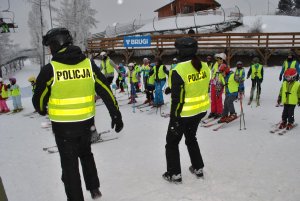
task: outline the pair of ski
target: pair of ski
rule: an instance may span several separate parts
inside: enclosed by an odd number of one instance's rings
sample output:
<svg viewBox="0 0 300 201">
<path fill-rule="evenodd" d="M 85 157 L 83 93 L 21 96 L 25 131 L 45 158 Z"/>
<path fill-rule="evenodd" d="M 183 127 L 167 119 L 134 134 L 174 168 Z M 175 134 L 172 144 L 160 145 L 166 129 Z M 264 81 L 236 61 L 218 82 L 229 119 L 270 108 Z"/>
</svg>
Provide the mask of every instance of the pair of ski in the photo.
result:
<svg viewBox="0 0 300 201">
<path fill-rule="evenodd" d="M 207 123 L 202 124 L 202 127 L 209 128 L 207 127 L 211 127 L 215 125 L 219 125 L 213 129 L 213 131 L 217 131 L 222 128 L 226 126 L 226 125 L 231 123 L 233 122 L 241 116 L 239 115 L 238 114 L 237 118 L 234 119 L 228 122 L 219 123 L 218 121 L 219 119 L 208 120 L 211 121 L 218 120 L 215 122 L 210 123 L 206 121 Z"/>
<path fill-rule="evenodd" d="M 94 142 L 91 143 L 93 144 L 109 141 L 114 140 L 119 138 L 116 136 L 112 136 L 114 137 L 109 136 L 107 137 L 106 135 L 104 136 L 102 135 L 107 134 L 110 133 L 110 130 L 104 130 L 106 131 L 99 132 L 98 135 L 101 136 L 100 139 Z M 57 145 L 53 145 L 55 146 L 43 147 L 43 151 L 45 151 L 50 154 L 57 153 L 58 151 Z"/>
<path fill-rule="evenodd" d="M 299 125 L 296 123 L 295 123 L 293 127 L 288 130 L 286 129 L 280 129 L 279 127 L 280 123 L 278 123 L 272 126 L 276 128 L 270 130 L 270 133 L 274 134 L 283 135 L 290 131 L 291 130 L 292 130 L 297 126 Z"/>
</svg>

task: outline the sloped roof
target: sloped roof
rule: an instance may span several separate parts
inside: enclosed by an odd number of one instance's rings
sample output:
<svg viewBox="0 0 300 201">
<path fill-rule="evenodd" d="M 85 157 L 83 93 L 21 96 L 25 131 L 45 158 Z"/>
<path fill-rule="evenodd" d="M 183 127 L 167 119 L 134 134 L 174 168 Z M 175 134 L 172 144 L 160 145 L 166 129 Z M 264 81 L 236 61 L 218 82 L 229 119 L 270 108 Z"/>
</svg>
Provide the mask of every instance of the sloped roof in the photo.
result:
<svg viewBox="0 0 300 201">
<path fill-rule="evenodd" d="M 165 7 L 175 2 L 175 1 L 176 0 L 172 1 L 169 3 L 155 10 L 154 12 L 158 12 L 161 8 Z M 218 8 L 219 6 L 220 8 L 221 4 L 214 0 L 213 1 L 213 3 L 215 3 Z M 208 4 L 204 2 L 205 3 L 202 2 L 202 4 Z M 199 1 L 199 3 L 200 3 L 200 2 Z"/>
</svg>

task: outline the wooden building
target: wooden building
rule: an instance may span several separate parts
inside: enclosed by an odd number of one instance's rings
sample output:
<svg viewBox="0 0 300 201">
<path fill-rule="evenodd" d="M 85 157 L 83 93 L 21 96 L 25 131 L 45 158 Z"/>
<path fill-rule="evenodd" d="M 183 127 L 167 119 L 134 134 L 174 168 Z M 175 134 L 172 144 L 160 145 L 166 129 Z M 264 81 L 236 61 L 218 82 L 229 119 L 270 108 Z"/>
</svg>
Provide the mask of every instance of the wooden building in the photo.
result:
<svg viewBox="0 0 300 201">
<path fill-rule="evenodd" d="M 177 15 L 178 14 L 186 14 L 204 10 L 215 9 L 221 6 L 217 1 L 213 0 L 174 0 L 166 5 L 154 11 L 154 12 L 158 12 L 158 16 L 159 18 Z"/>
</svg>

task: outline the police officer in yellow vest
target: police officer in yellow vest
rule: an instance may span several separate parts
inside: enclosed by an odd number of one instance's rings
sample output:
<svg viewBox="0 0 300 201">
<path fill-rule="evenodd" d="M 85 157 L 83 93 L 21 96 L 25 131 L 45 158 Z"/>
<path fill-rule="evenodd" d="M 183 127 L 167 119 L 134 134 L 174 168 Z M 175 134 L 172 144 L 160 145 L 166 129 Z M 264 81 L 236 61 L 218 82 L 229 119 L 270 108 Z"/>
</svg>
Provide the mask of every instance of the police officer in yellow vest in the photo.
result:
<svg viewBox="0 0 300 201">
<path fill-rule="evenodd" d="M 260 62 L 258 57 L 254 57 L 252 61 L 252 65 L 251 65 L 247 74 L 247 79 L 251 76 L 252 85 L 251 87 L 250 98 L 248 104 L 249 105 L 250 105 L 253 99 L 255 88 L 257 88 L 256 95 L 257 106 L 259 106 L 261 104 L 259 103 L 261 91 L 261 84 L 263 81 L 264 76 L 264 72 L 263 65 L 258 62 Z"/>
<path fill-rule="evenodd" d="M 294 57 L 294 56 L 293 52 L 289 52 L 287 58 L 283 63 L 282 65 L 282 69 L 279 76 L 279 81 L 282 81 L 282 78 L 286 70 L 290 68 L 295 68 L 297 72 L 297 77 L 294 79 L 298 80 L 300 72 L 300 68 L 299 63 Z"/>
<path fill-rule="evenodd" d="M 176 40 L 175 45 L 179 53 L 179 61 L 181 61 L 172 72 L 171 83 L 171 96 L 172 100 L 171 104 L 170 119 L 166 139 L 166 145 L 165 147 L 166 151 L 167 171 L 162 175 L 165 180 L 172 182 L 182 182 L 179 150 L 178 146 L 184 134 L 185 137 L 185 143 L 187 147 L 191 161 L 190 172 L 198 177 L 202 177 L 204 164 L 200 151 L 196 136 L 198 126 L 201 120 L 206 114 L 210 106 L 210 102 L 208 92 L 210 77 L 210 70 L 206 63 L 200 61 L 196 54 L 198 47 L 197 41 L 193 38 L 188 37 L 186 38 L 180 38 Z"/>
<path fill-rule="evenodd" d="M 103 51 L 103 52 L 100 53 L 100 57 L 101 61 L 100 65 L 100 69 L 105 76 L 108 81 L 109 85 L 113 82 L 114 76 L 114 70 L 116 70 L 118 74 L 122 73 L 120 72 L 117 65 L 108 57 L 107 53 Z"/>
<path fill-rule="evenodd" d="M 122 117 L 117 103 L 106 79 L 94 62 L 89 59 L 84 55 L 79 47 L 73 45 L 73 40 L 68 30 L 64 28 L 54 28 L 47 32 L 43 39 L 43 45 L 50 47 L 52 58 L 51 62 L 42 68 L 36 80 L 36 87 L 33 97 L 33 104 L 36 110 L 42 115 L 49 114 L 49 118 L 52 123 L 52 128 L 61 159 L 62 175 L 62 180 L 65 186 L 65 191 L 69 201 L 84 201 L 81 185 L 78 160 L 80 158 L 83 173 L 86 187 L 90 192 L 93 199 L 101 197 L 99 180 L 93 155 L 91 151 L 91 133 L 94 128 L 95 103 L 94 98 L 95 92 L 101 96 L 109 112 L 112 119 L 112 126 L 116 132 L 120 132 L 123 127 Z"/>
</svg>

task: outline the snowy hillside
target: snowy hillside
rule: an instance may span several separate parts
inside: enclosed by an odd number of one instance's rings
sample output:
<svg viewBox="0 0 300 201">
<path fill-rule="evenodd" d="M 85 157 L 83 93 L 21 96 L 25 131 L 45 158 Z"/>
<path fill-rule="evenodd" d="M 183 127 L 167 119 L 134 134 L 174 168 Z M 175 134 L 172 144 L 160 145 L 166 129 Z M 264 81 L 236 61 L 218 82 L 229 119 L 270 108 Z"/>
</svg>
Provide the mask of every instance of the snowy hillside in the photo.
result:
<svg viewBox="0 0 300 201">
<path fill-rule="evenodd" d="M 300 32 L 299 17 L 290 16 L 270 15 L 259 15 L 255 16 L 244 16 L 242 19 L 243 25 L 233 30 L 233 32 L 246 32 L 250 29 L 259 21 L 261 22 L 261 27 L 263 32 L 271 33 L 274 32 Z M 154 26 L 156 31 L 172 29 L 176 29 L 176 22 L 178 27 L 179 28 L 187 28 L 195 26 L 195 24 L 198 26 L 206 26 L 212 24 L 220 23 L 224 22 L 224 18 L 220 15 L 203 15 L 197 16 L 194 20 L 194 16 L 188 16 L 173 18 L 169 18 L 156 21 L 154 23 L 152 22 L 145 25 L 141 28 L 136 31 L 139 32 L 145 32 L 150 31 L 148 32 L 154 31 L 153 26 Z M 207 28 L 197 30 L 200 32 L 207 32 Z M 235 18 L 226 17 L 225 21 L 230 21 Z"/>
<path fill-rule="evenodd" d="M 169 119 L 161 117 L 154 109 L 142 112 L 138 110 L 133 114 L 131 106 L 127 104 L 126 94 L 116 93 L 120 106 L 125 126 L 121 133 L 116 134 L 112 131 L 109 135 L 120 136 L 117 140 L 92 145 L 94 155 L 100 179 L 103 196 L 100 200 L 111 201 L 271 201 L 298 201 L 300 197 L 300 145 L 299 127 L 285 135 L 269 134 L 272 125 L 280 121 L 282 107 L 275 107 L 280 83 L 277 79 L 280 71 L 280 67 L 274 67 L 265 69 L 265 77 L 262 87 L 261 103 L 260 107 L 246 105 L 250 90 L 250 81 L 246 80 L 246 99 L 243 104 L 245 112 L 247 130 L 240 131 L 238 120 L 216 132 L 209 128 L 199 127 L 197 135 L 201 151 L 205 162 L 205 179 L 196 179 L 188 170 L 190 162 L 183 138 L 180 146 L 183 183 L 178 185 L 168 183 L 161 178 L 166 169 L 164 150 L 166 133 Z M 47 121 L 45 117 L 38 116 L 34 118 L 24 117 L 25 114 L 33 111 L 30 97 L 23 97 L 24 112 L 12 115 L 0 114 L 0 175 L 3 181 L 9 201 L 57 201 L 66 200 L 63 184 L 60 179 L 61 174 L 59 154 L 49 154 L 41 149 L 55 144 L 51 130 L 41 128 L 41 122 Z M 110 117 L 104 105 L 96 106 L 96 126 L 99 132 L 110 128 Z M 29 75 L 38 74 L 39 66 L 26 62 L 22 71 L 16 74 L 17 82 L 23 87 L 29 87 L 27 80 Z M 295 119 L 299 123 L 300 118 L 300 108 L 296 106 Z M 145 99 L 144 94 L 139 94 L 138 103 L 142 103 Z M 84 191 L 85 200 L 91 201 L 89 193 Z M 166 104 L 162 110 L 167 113 L 171 104 Z M 240 105 L 236 103 L 236 111 L 240 113 Z M 169 103 L 169 96 L 165 96 L 165 101 Z M 12 109 L 12 101 L 7 103 Z"/>
</svg>

